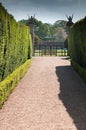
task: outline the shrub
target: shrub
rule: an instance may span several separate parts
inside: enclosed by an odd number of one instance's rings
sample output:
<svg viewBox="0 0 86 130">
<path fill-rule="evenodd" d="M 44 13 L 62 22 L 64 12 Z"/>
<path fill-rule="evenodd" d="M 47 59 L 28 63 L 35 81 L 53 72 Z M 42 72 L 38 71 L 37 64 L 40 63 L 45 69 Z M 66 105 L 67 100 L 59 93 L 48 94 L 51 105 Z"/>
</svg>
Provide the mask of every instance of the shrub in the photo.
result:
<svg viewBox="0 0 86 130">
<path fill-rule="evenodd" d="M 85 82 L 86 80 L 86 16 L 85 18 L 75 23 L 71 28 L 69 37 L 68 41 L 69 39 L 68 45 L 68 49 L 70 54 L 71 60 L 72 58 L 71 63 L 73 67 L 80 75 L 83 79 Z"/>
<path fill-rule="evenodd" d="M 80 65 L 81 66 L 85 68 L 86 68 L 86 16 L 85 18 L 75 23 L 72 27 L 70 31 L 69 40 L 69 47 L 68 45 L 69 49 L 70 55 L 73 60 L 74 61 Z"/>
<path fill-rule="evenodd" d="M 75 61 L 71 60 L 71 64 L 73 67 L 79 74 L 83 79 L 86 83 L 86 69 L 82 67 L 77 63 Z"/>
<path fill-rule="evenodd" d="M 16 22 L 16 21 L 12 15 L 8 14 L 7 10 L 3 7 L 1 3 L 0 4 L 0 81 L 1 81 L 5 78 L 16 69 L 26 61 L 26 60 L 31 58 L 32 52 L 32 45 L 31 41 L 30 28 L 18 22 Z"/>
<path fill-rule="evenodd" d="M 27 61 L 14 71 L 12 72 L 14 73 L 12 73 L 8 76 L 1 82 L 0 83 L 0 108 L 2 108 L 2 106 L 7 99 L 9 95 L 16 86 L 19 80 L 23 77 L 26 72 L 28 68 L 28 66 L 29 68 L 31 64 L 31 60 L 27 60 Z"/>
</svg>

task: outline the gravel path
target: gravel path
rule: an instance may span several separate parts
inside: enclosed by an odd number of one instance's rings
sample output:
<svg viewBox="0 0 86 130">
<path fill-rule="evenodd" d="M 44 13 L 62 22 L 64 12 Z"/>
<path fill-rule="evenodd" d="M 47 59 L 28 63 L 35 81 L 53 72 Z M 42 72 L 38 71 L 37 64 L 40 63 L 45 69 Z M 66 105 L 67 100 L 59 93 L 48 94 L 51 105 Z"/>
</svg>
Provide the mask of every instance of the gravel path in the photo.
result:
<svg viewBox="0 0 86 130">
<path fill-rule="evenodd" d="M 24 77 L 19 83 L 18 85 L 9 97 L 7 102 L 4 104 L 3 109 L 0 110 L 0 130 L 86 130 L 86 84 L 84 84 L 80 78 L 70 65 L 70 62 L 64 58 L 60 57 L 35 57 L 32 63 L 32 65 Z"/>
</svg>

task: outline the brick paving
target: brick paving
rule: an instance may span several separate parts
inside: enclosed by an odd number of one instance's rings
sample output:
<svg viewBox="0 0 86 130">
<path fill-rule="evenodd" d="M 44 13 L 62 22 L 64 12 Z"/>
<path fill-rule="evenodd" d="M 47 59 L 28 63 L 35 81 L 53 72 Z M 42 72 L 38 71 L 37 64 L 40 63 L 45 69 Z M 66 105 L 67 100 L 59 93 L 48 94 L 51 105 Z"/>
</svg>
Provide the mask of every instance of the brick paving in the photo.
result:
<svg viewBox="0 0 86 130">
<path fill-rule="evenodd" d="M 3 107 L 0 111 L 0 130 L 86 130 L 86 85 L 77 74 L 70 65 L 69 61 L 62 57 L 55 57 L 51 56 L 53 57 L 34 57 L 32 63 L 32 65 L 22 80 L 20 81 L 15 89 L 9 97 L 7 101 L 5 103 Z"/>
</svg>

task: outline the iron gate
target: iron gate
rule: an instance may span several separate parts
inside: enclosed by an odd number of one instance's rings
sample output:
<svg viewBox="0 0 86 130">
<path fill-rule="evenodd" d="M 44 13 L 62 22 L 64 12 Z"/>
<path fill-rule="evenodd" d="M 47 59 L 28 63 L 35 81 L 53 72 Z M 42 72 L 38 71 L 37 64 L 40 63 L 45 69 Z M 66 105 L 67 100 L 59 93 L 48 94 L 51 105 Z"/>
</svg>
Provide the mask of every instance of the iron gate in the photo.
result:
<svg viewBox="0 0 86 130">
<path fill-rule="evenodd" d="M 64 43 L 63 42 L 59 43 L 55 42 L 55 43 L 48 42 L 46 43 L 39 44 L 35 46 L 34 47 L 34 56 L 54 56 L 52 55 L 59 56 L 67 56 L 67 50 L 68 49 L 64 48 Z"/>
</svg>

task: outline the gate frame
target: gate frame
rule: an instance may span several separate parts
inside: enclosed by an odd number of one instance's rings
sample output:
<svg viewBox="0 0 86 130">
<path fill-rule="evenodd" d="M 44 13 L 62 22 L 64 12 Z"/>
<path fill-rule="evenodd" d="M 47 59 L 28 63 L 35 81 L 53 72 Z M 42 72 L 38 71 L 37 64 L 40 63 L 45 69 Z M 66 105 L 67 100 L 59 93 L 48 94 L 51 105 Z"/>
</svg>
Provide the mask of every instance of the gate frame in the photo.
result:
<svg viewBox="0 0 86 130">
<path fill-rule="evenodd" d="M 50 56 L 54 56 L 52 55 L 59 56 L 57 55 L 61 53 L 63 55 L 61 56 L 66 56 L 67 55 L 66 52 L 67 54 L 66 50 L 68 49 L 64 48 L 64 42 L 43 42 L 35 46 L 34 47 L 34 56 L 42 56 L 46 55 L 45 56 L 49 55 Z M 58 51 L 59 49 L 60 51 L 61 52 Z M 50 49 L 47 49 L 48 48 Z M 55 49 L 54 50 L 54 48 L 55 48 Z M 36 51 L 37 51 L 37 52 L 36 53 Z M 37 54 L 38 55 L 36 55 L 36 54 Z"/>
</svg>

